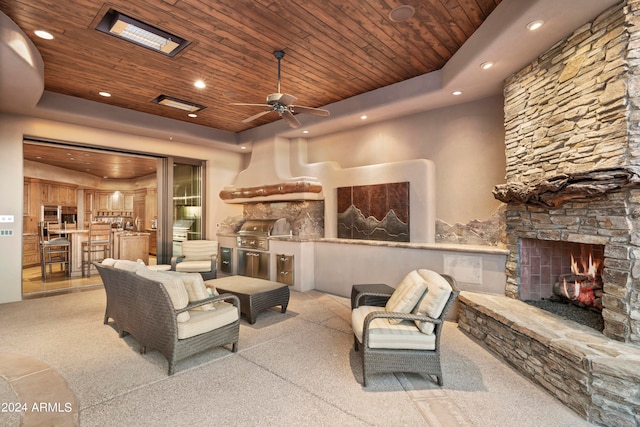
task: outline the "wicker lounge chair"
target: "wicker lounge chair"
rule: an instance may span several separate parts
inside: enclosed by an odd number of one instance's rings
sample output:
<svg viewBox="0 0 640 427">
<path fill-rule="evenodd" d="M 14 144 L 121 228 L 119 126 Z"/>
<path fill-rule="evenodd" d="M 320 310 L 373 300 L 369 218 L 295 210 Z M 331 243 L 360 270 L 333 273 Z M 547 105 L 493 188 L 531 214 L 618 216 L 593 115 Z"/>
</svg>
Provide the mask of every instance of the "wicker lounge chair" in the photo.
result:
<svg viewBox="0 0 640 427">
<path fill-rule="evenodd" d="M 204 280 L 216 279 L 217 275 L 217 260 L 218 242 L 210 240 L 187 240 L 182 243 L 182 255 L 178 256 L 173 256 L 171 260 L 171 270 L 179 272 L 196 272 L 201 274 Z"/>
<path fill-rule="evenodd" d="M 363 386 L 367 386 L 367 377 L 374 373 L 408 372 L 435 375 L 437 384 L 442 386 L 443 382 L 440 358 L 440 342 L 443 324 L 447 312 L 458 295 L 455 279 L 447 275 L 437 275 L 448 282 L 450 289 L 441 301 L 442 310 L 435 319 L 416 310 L 430 290 L 422 292 L 414 306 L 402 312 L 388 311 L 389 300 L 386 307 L 372 306 L 360 306 L 360 301 L 367 297 L 385 297 L 385 294 L 361 292 L 357 295 L 352 313 L 352 325 L 354 332 L 354 347 L 357 352 L 361 343 L 363 356 Z M 427 324 L 434 324 L 432 333 L 424 333 L 421 326 Z M 432 293 L 436 292 L 435 287 L 429 284 Z M 400 289 L 400 285 L 394 292 L 394 296 Z M 430 270 L 417 270 L 418 273 Z M 400 322 L 395 325 L 390 322 Z"/>
<path fill-rule="evenodd" d="M 168 374 L 172 376 L 177 362 L 205 350 L 232 343 L 232 351 L 236 353 L 239 334 L 239 299 L 235 296 L 228 293 L 194 302 L 190 302 L 180 309 L 175 309 L 175 303 L 162 282 L 143 277 L 135 272 L 104 265 L 98 263 L 94 263 L 103 280 L 107 298 L 104 322 L 107 323 L 109 318 L 113 319 L 120 336 L 131 334 L 139 344 L 141 354 L 145 354 L 148 349 L 159 351 L 168 361 Z M 204 316 L 225 316 L 223 320 L 213 319 L 215 326 L 185 338 L 179 338 L 181 331 L 185 331 L 185 327 L 191 327 L 188 323 L 191 319 L 183 322 L 177 317 L 186 313 L 191 313 L 191 318 L 197 317 L 196 321 L 201 321 Z M 209 311 L 195 311 L 195 308 L 224 301 L 230 303 Z M 148 274 L 164 274 L 158 271 Z"/>
</svg>

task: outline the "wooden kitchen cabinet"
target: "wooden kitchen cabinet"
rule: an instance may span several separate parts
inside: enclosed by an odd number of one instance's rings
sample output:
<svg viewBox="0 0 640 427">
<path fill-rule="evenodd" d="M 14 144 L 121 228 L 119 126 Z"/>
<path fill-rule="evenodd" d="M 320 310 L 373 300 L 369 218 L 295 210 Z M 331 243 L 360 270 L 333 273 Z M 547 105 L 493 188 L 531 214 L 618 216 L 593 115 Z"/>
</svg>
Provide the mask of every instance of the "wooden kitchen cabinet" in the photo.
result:
<svg viewBox="0 0 640 427">
<path fill-rule="evenodd" d="M 77 206 L 77 189 L 74 187 L 63 185 L 48 183 L 40 183 L 40 197 L 42 205 L 48 205 Z"/>
<path fill-rule="evenodd" d="M 30 216 L 31 214 L 31 184 L 32 183 L 24 181 L 23 200 L 23 216 Z"/>
<path fill-rule="evenodd" d="M 39 237 L 37 234 L 24 234 L 23 237 L 23 268 L 38 265 L 40 262 Z"/>
<path fill-rule="evenodd" d="M 98 211 L 110 211 L 111 209 L 112 204 L 111 203 L 112 193 L 108 193 L 96 192 L 96 196 L 97 208 Z"/>
<path fill-rule="evenodd" d="M 148 229 L 145 231 L 149 233 L 149 255 L 157 256 L 157 230 L 153 229 Z"/>
<path fill-rule="evenodd" d="M 124 194 L 122 198 L 123 200 L 123 210 L 128 211 L 133 211 L 134 207 L 134 195 L 132 194 Z"/>
</svg>

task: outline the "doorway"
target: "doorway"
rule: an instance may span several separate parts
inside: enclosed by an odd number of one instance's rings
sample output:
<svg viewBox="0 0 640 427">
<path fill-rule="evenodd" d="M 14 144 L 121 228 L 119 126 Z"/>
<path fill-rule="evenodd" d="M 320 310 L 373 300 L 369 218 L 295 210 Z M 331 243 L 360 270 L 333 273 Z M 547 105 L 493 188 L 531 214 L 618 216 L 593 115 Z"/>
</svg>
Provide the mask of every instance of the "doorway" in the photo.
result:
<svg viewBox="0 0 640 427">
<path fill-rule="evenodd" d="M 198 160 L 163 157 L 146 153 L 124 152 L 54 141 L 25 140 L 23 144 L 24 173 L 23 250 L 23 298 L 86 289 L 101 282 L 99 276 L 92 274 L 91 278 L 83 278 L 80 271 L 78 256 L 73 257 L 70 275 L 60 270 L 54 280 L 43 281 L 40 271 L 38 224 L 42 219 L 40 213 L 43 203 L 56 206 L 75 205 L 77 209 L 77 229 L 86 229 L 90 221 L 98 220 L 110 222 L 115 230 L 129 230 L 150 234 L 149 263 L 169 263 L 172 255 L 172 228 L 174 220 L 174 171 L 180 171 L 176 177 L 187 182 L 181 169 L 190 170 L 189 204 L 181 203 L 186 207 L 183 211 L 198 220 L 193 232 L 202 238 L 204 199 L 203 185 L 204 163 Z"/>
</svg>

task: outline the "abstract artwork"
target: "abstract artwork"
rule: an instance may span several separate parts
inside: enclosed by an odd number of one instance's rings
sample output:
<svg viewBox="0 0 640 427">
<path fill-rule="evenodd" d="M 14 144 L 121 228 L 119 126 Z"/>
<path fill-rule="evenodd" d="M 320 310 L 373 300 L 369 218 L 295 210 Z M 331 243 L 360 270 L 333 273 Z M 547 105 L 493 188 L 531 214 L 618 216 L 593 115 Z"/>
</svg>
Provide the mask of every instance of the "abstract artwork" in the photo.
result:
<svg viewBox="0 0 640 427">
<path fill-rule="evenodd" d="M 406 242 L 410 242 L 409 225 L 409 182 L 345 187 L 337 187 L 337 204 L 338 238 Z"/>
</svg>

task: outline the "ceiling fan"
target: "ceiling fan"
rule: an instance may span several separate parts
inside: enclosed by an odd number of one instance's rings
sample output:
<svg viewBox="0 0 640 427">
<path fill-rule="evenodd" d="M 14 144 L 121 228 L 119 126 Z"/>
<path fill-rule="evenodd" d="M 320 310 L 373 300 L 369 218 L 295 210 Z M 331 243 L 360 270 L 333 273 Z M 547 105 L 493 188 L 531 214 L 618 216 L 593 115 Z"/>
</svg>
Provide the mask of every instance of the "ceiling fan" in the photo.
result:
<svg viewBox="0 0 640 427">
<path fill-rule="evenodd" d="M 272 112 L 276 112 L 293 128 L 297 128 L 302 125 L 294 115 L 294 113 L 301 113 L 324 117 L 328 117 L 330 113 L 328 110 L 310 107 L 293 105 L 297 98 L 292 95 L 280 92 L 281 67 L 280 63 L 285 54 L 283 50 L 277 50 L 273 52 L 278 62 L 278 74 L 277 93 L 269 94 L 266 98 L 266 104 L 240 103 L 233 103 L 230 105 L 244 106 L 268 107 L 268 109 L 242 120 L 243 123 L 248 123 L 262 116 Z"/>
</svg>

